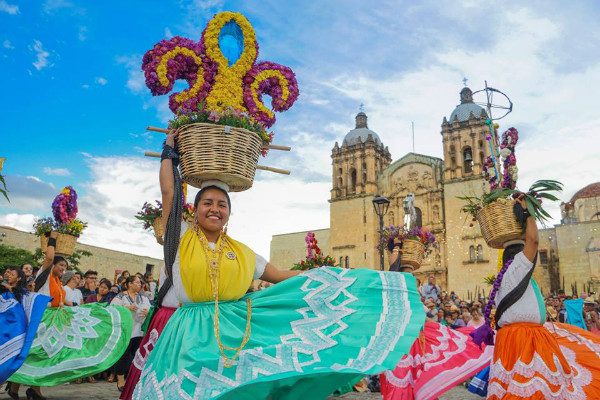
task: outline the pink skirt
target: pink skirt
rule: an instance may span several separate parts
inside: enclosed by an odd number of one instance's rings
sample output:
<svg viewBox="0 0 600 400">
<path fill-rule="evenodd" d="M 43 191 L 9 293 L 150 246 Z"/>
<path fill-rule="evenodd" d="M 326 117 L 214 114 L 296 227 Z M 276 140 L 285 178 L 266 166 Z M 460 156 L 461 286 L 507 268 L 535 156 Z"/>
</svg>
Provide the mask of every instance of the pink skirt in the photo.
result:
<svg viewBox="0 0 600 400">
<path fill-rule="evenodd" d="M 130 400 L 132 396 L 146 362 L 164 328 L 171 317 L 177 308 L 161 307 L 153 317 L 151 321 L 144 337 L 141 342 L 140 346 L 136 352 L 133 362 L 128 372 L 127 376 L 126 383 L 120 397 L 121 400 Z"/>
<path fill-rule="evenodd" d="M 463 328 L 455 330 L 434 322 L 426 322 L 424 330 L 412 346 L 409 354 L 403 357 L 393 371 L 385 371 L 380 377 L 382 399 L 405 400 L 418 400 L 433 399 L 480 371 L 489 365 L 493 355 L 493 346 L 488 346 L 483 349 L 473 343 L 469 334 L 474 328 Z"/>
</svg>

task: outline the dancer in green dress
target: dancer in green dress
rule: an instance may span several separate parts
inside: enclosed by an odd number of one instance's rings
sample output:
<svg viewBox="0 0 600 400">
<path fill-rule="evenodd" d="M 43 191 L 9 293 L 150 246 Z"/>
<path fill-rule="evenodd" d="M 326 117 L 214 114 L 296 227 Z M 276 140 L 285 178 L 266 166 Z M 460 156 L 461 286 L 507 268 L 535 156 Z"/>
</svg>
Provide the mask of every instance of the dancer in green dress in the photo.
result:
<svg viewBox="0 0 600 400">
<path fill-rule="evenodd" d="M 290 271 L 279 271 L 245 245 L 227 236 L 225 228 L 231 207 L 227 189 L 221 182 L 205 182 L 195 201 L 196 210 L 195 223 L 189 226 L 181 222 L 181 187 L 174 141 L 176 133 L 170 132 L 163 152 L 160 175 L 165 217 L 167 221 L 165 240 L 165 260 L 169 282 L 158 295 L 176 296 L 182 306 L 171 317 L 148 359 L 134 394 L 133 399 L 210 399 L 243 399 L 274 398 L 279 399 L 324 398 L 338 387 L 363 375 L 375 374 L 394 367 L 398 359 L 407 353 L 425 322 L 415 279 L 407 274 L 383 272 L 365 269 L 317 268 L 296 276 Z M 253 279 L 277 282 L 284 281 L 262 291 L 245 294 Z"/>
</svg>

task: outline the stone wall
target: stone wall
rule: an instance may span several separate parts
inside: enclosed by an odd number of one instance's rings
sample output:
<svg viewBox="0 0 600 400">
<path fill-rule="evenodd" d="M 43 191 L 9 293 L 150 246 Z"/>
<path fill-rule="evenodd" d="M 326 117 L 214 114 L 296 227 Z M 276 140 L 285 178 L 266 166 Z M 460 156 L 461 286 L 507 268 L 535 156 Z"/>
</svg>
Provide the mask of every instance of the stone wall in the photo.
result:
<svg viewBox="0 0 600 400">
<path fill-rule="evenodd" d="M 564 279 L 564 288 L 566 293 L 570 295 L 572 286 L 576 285 L 578 293 L 584 290 L 584 283 L 587 290 L 587 285 L 591 284 L 593 291 L 600 292 L 600 247 L 598 242 L 600 238 L 600 221 L 588 221 L 570 224 L 560 225 L 555 226 L 556 234 L 556 238 L 560 260 L 560 274 L 561 284 Z"/>
<path fill-rule="evenodd" d="M 154 275 L 157 279 L 159 269 L 163 262 L 162 260 L 144 256 L 117 251 L 89 245 L 78 243 L 75 249 L 87 250 L 93 254 L 89 257 L 82 257 L 79 267 L 84 272 L 90 268 L 98 272 L 100 278 L 105 277 L 113 281 L 115 270 L 127 270 L 132 273 L 140 272 L 144 274 L 147 266 L 153 266 Z M 36 248 L 40 247 L 40 241 L 38 237 L 33 234 L 21 231 L 8 227 L 0 227 L 0 234 L 6 234 L 2 239 L 2 244 L 26 250 L 31 252 L 35 252 Z"/>
<path fill-rule="evenodd" d="M 306 258 L 307 254 L 305 238 L 309 231 L 305 231 L 286 234 L 274 235 L 272 237 L 270 249 L 270 263 L 280 269 L 284 270 L 288 270 L 295 264 Z M 329 243 L 329 229 L 321 229 L 312 231 L 315 235 L 319 247 L 326 255 L 330 254 Z"/>
</svg>

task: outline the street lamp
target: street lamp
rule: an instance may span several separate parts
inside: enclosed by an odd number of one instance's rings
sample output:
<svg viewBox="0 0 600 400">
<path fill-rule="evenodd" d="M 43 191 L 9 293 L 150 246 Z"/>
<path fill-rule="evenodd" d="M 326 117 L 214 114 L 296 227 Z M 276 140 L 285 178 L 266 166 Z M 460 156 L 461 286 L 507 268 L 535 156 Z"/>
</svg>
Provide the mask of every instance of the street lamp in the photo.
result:
<svg viewBox="0 0 600 400">
<path fill-rule="evenodd" d="M 383 216 L 387 213 L 389 206 L 390 202 L 387 198 L 377 195 L 372 201 L 376 213 L 379 217 L 379 223 L 380 241 L 383 234 Z M 382 247 L 380 250 L 380 270 L 383 271 L 384 269 L 384 251 Z"/>
</svg>

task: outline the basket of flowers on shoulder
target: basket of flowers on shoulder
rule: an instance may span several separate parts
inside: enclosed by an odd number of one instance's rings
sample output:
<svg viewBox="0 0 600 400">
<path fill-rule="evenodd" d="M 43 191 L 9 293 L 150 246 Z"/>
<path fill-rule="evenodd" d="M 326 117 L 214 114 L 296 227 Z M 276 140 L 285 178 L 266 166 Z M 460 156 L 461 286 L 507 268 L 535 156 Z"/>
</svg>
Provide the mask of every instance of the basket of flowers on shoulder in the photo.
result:
<svg viewBox="0 0 600 400">
<path fill-rule="evenodd" d="M 517 217 L 517 210 L 521 208 L 514 199 L 523 198 L 527 206 L 524 212 L 543 224 L 552 216 L 542 208 L 543 199 L 554 201 L 559 199 L 550 192 L 560 192 L 563 184 L 554 180 L 539 180 L 533 183 L 527 191 L 523 192 L 517 189 L 518 169 L 516 165 L 515 146 L 518 140 L 518 131 L 512 127 L 502 134 L 499 150 L 494 151 L 495 155 L 487 158 L 483 168 L 485 176 L 489 183 L 489 190 L 479 196 L 464 196 L 458 198 L 467 202 L 461 210 L 471 216 L 472 220 L 469 226 L 474 227 L 474 222 L 478 222 L 484 239 L 490 248 L 501 249 L 506 242 L 521 238 L 525 230 L 524 218 L 521 222 Z M 492 143 L 498 143 L 497 125 L 494 130 L 495 140 L 489 135 L 485 138 Z M 502 160 L 502 171 L 497 161 Z"/>
<path fill-rule="evenodd" d="M 87 224 L 76 218 L 78 210 L 77 201 L 77 192 L 70 186 L 66 186 L 54 200 L 52 204 L 52 210 L 54 218 L 48 217 L 37 219 L 33 226 L 35 234 L 40 237 L 40 245 L 42 253 L 46 253 L 50 232 L 54 231 L 58 232 L 58 236 L 56 240 L 55 252 L 60 255 L 69 256 L 73 254 L 77 240 L 85 228 L 87 228 Z"/>
</svg>

